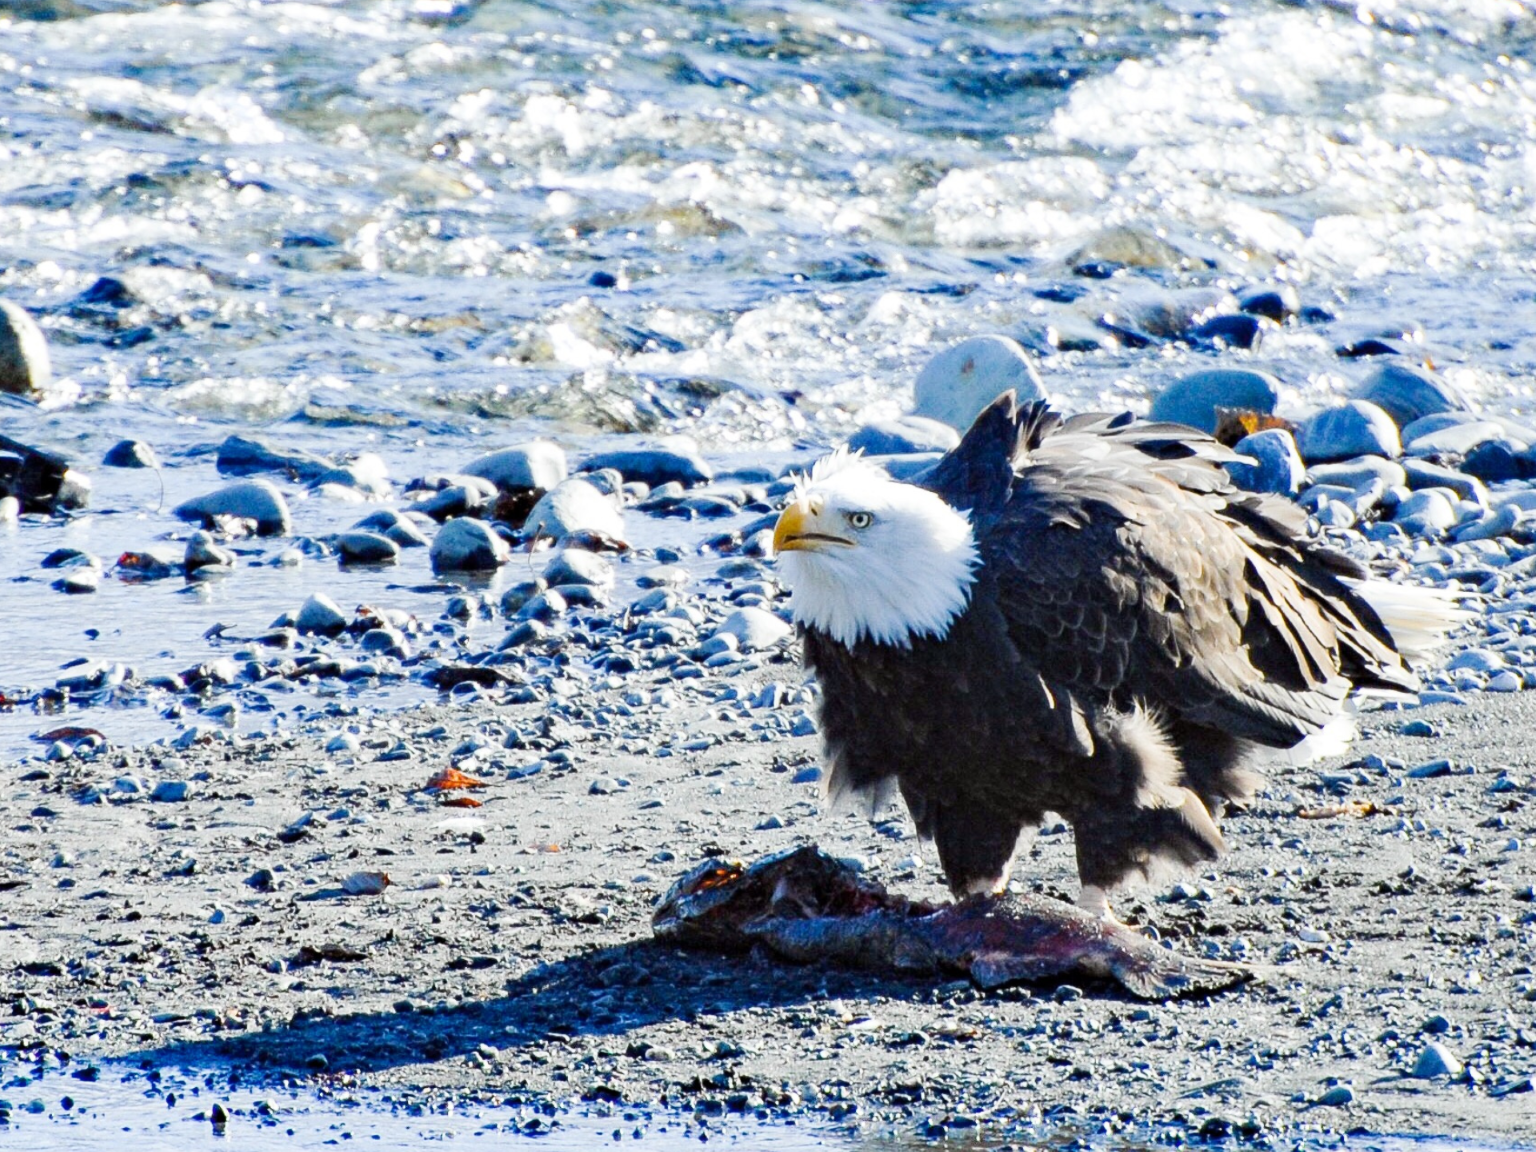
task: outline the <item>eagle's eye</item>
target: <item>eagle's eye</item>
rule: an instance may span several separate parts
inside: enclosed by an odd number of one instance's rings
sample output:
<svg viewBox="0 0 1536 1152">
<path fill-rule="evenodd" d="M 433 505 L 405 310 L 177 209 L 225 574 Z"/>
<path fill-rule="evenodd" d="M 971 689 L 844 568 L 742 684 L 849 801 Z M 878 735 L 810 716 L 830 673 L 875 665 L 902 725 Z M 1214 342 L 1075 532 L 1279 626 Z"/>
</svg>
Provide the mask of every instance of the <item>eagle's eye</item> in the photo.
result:
<svg viewBox="0 0 1536 1152">
<path fill-rule="evenodd" d="M 851 527 L 857 530 L 868 529 L 874 522 L 874 515 L 867 511 L 855 511 L 847 514 L 847 520 Z"/>
</svg>

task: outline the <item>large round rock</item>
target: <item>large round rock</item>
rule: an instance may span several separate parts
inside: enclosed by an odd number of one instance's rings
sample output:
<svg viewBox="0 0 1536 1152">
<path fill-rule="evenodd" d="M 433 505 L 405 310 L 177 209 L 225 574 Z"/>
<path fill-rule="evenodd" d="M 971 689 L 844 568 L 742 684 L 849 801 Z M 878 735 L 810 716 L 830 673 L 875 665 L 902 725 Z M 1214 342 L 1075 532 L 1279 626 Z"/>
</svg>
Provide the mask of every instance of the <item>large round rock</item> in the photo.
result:
<svg viewBox="0 0 1536 1152">
<path fill-rule="evenodd" d="M 1368 401 L 1350 400 L 1340 406 L 1318 412 L 1301 424 L 1297 434 L 1298 447 L 1304 460 L 1310 464 L 1349 459 L 1357 456 L 1372 455 L 1394 458 L 1401 454 L 1402 448 L 1397 427 L 1385 411 Z"/>
<path fill-rule="evenodd" d="M 1484 443 L 1508 439 L 1503 425 L 1490 421 L 1476 420 L 1458 424 L 1415 436 L 1406 443 L 1405 450 L 1413 456 L 1466 455 Z"/>
<path fill-rule="evenodd" d="M 208 524 L 217 516 L 232 516 L 254 520 L 260 535 L 287 535 L 291 528 L 291 519 L 287 503 L 279 490 L 266 480 L 249 480 L 228 485 L 206 495 L 185 502 L 175 508 L 173 513 L 180 519 Z"/>
<path fill-rule="evenodd" d="M 848 448 L 868 454 L 881 456 L 931 452 L 946 452 L 959 443 L 959 432 L 949 424 L 922 416 L 906 415 L 893 420 L 877 422 L 860 428 L 849 438 Z"/>
<path fill-rule="evenodd" d="M 347 619 L 332 599 L 323 593 L 314 593 L 308 598 L 300 609 L 295 620 L 295 628 L 302 634 L 337 635 L 346 629 Z"/>
<path fill-rule="evenodd" d="M 1387 363 L 1379 366 L 1364 379 L 1351 394 L 1352 398 L 1372 402 L 1387 412 L 1399 429 L 1403 429 L 1416 420 L 1435 413 L 1467 410 L 1469 406 L 1465 396 L 1451 384 L 1421 369 L 1397 363 Z"/>
<path fill-rule="evenodd" d="M 334 539 L 333 543 L 343 563 L 356 564 L 383 564 L 396 562 L 399 558 L 400 546 L 388 536 L 372 531 L 354 529 L 338 534 Z"/>
<path fill-rule="evenodd" d="M 580 470 L 587 472 L 609 469 L 615 469 L 626 482 L 638 481 L 654 487 L 670 482 L 680 482 L 685 488 L 710 481 L 713 477 L 713 469 L 700 455 L 692 441 L 684 437 L 675 437 L 660 446 L 615 450 L 594 455 L 583 462 Z"/>
<path fill-rule="evenodd" d="M 120 441 L 112 446 L 105 455 L 102 462 L 105 467 L 133 469 L 158 468 L 160 464 L 152 447 L 146 443 L 130 439 Z"/>
<path fill-rule="evenodd" d="M 494 570 L 510 558 L 510 546 L 484 521 L 470 517 L 460 517 L 450 521 L 439 530 L 431 546 L 430 559 L 434 572 L 455 571 L 477 571 Z"/>
<path fill-rule="evenodd" d="M 425 534 L 424 527 L 416 522 L 409 514 L 390 509 L 382 509 L 357 522 L 353 527 L 354 530 L 380 533 L 402 548 L 409 547 L 427 546 L 430 542 Z M 422 517 L 427 529 L 431 527 L 429 519 Z"/>
<path fill-rule="evenodd" d="M 625 527 L 619 510 L 612 500 L 587 481 L 579 477 L 571 477 L 545 494 L 530 512 L 523 526 L 524 534 L 539 535 L 559 540 L 576 533 L 590 531 L 619 540 L 625 539 Z"/>
<path fill-rule="evenodd" d="M 295 476 L 310 482 L 335 467 L 332 461 L 304 450 L 283 448 L 259 439 L 230 435 L 220 444 L 216 459 L 216 467 L 221 474 L 246 475 L 263 472 L 278 472 Z"/>
<path fill-rule="evenodd" d="M 528 489 L 550 490 L 566 479 L 568 472 L 567 458 L 563 449 L 552 441 L 540 440 L 488 453 L 476 458 L 462 469 L 464 474 L 489 480 L 501 491 Z"/>
<path fill-rule="evenodd" d="M 748 607 L 735 610 L 725 617 L 712 635 L 718 636 L 727 635 L 734 637 L 740 650 L 749 652 L 772 646 L 790 634 L 792 627 L 775 614 L 756 607 Z"/>
<path fill-rule="evenodd" d="M 543 578 L 550 586 L 565 585 L 582 585 L 606 589 L 614 586 L 616 578 L 612 563 L 598 554 L 580 549 L 563 549 L 555 555 L 544 569 Z"/>
<path fill-rule="evenodd" d="M 937 354 L 920 372 L 915 385 L 913 415 L 940 421 L 960 431 L 967 429 L 983 409 L 1005 390 L 1013 389 L 1021 402 L 1046 398 L 1043 382 L 1025 350 L 1013 339 L 998 335 L 986 335 L 967 339 Z"/>
<path fill-rule="evenodd" d="M 26 310 L 8 301 L 0 301 L 0 392 L 28 396 L 46 391 L 52 382 L 51 365 L 46 339 L 41 329 Z"/>
<path fill-rule="evenodd" d="M 1252 411 L 1268 415 L 1273 412 L 1278 401 L 1278 380 L 1267 373 L 1243 369 L 1212 369 L 1187 375 L 1168 387 L 1154 400 L 1149 413 L 1149 419 L 1180 423 L 1213 435 L 1217 427 L 1217 410 L 1222 408 Z"/>
<path fill-rule="evenodd" d="M 1268 429 L 1245 436 L 1234 448 L 1237 453 L 1252 459 L 1255 463 L 1225 462 L 1225 467 L 1237 486 L 1251 492 L 1272 493 L 1295 496 L 1305 476 L 1306 471 L 1291 434 L 1283 429 Z"/>
</svg>

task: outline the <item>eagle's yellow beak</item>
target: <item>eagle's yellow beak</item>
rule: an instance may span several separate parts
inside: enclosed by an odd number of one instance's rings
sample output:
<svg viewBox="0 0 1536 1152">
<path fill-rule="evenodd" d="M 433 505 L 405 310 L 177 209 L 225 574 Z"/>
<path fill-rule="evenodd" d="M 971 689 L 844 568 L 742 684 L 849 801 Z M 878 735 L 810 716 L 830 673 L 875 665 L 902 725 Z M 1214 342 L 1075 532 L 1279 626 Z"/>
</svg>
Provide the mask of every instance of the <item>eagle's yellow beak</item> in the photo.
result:
<svg viewBox="0 0 1536 1152">
<path fill-rule="evenodd" d="M 773 539 L 774 554 L 795 550 L 812 550 L 815 544 L 807 538 L 810 522 L 816 515 L 802 500 L 788 505 L 781 514 L 776 524 Z"/>
<path fill-rule="evenodd" d="M 821 516 L 824 506 L 823 500 L 816 497 L 799 499 L 786 507 L 776 523 L 773 541 L 775 554 L 790 551 L 823 551 L 832 546 L 852 547 L 856 541 L 825 530 Z"/>
</svg>

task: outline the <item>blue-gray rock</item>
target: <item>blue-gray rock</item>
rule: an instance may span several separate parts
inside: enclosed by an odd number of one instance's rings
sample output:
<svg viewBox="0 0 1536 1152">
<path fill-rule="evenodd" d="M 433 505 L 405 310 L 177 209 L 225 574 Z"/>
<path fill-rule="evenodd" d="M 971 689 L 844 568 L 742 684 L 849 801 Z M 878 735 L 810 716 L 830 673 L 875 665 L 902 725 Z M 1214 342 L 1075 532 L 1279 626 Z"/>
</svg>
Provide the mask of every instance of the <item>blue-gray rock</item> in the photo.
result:
<svg viewBox="0 0 1536 1152">
<path fill-rule="evenodd" d="M 558 541 L 574 533 L 590 531 L 620 540 L 626 539 L 622 515 L 612 499 L 598 491 L 594 486 L 579 476 L 567 479 L 541 497 L 524 522 L 522 532 L 528 536 L 540 535 Z"/>
<path fill-rule="evenodd" d="M 617 470 L 625 481 L 641 481 L 653 487 L 674 481 L 689 487 L 710 481 L 713 477 L 713 470 L 691 445 L 680 442 L 671 445 L 652 448 L 621 449 L 597 454 L 584 460 L 580 470 L 586 472 L 609 468 Z"/>
<path fill-rule="evenodd" d="M 1000 335 L 986 335 L 969 338 L 935 355 L 920 372 L 915 385 L 912 415 L 940 421 L 962 432 L 968 428 L 979 413 L 1003 391 L 1013 389 L 1021 402 L 1046 398 L 1045 386 L 1030 357 L 1016 340 Z"/>
<path fill-rule="evenodd" d="M 187 781 L 162 780 L 157 782 L 150 794 L 150 799 L 155 802 L 170 803 L 185 802 L 190 798 L 192 791 L 192 784 Z"/>
<path fill-rule="evenodd" d="M 567 456 L 560 446 L 549 440 L 538 440 L 529 443 L 499 450 L 479 456 L 463 468 L 465 474 L 489 480 L 501 491 L 537 489 L 546 491 L 555 487 L 568 476 Z"/>
<path fill-rule="evenodd" d="M 565 612 L 569 606 L 563 594 L 552 588 L 547 588 L 528 599 L 518 610 L 515 615 L 515 619 L 530 619 L 548 622 L 552 621 Z"/>
<path fill-rule="evenodd" d="M 1413 493 L 1399 503 L 1393 516 L 1393 521 L 1416 535 L 1437 535 L 1448 530 L 1457 523 L 1458 517 L 1450 494 L 1441 489 L 1424 489 Z"/>
<path fill-rule="evenodd" d="M 1394 458 L 1402 454 L 1397 427 L 1383 410 L 1368 401 L 1351 400 L 1337 407 L 1320 411 L 1303 422 L 1297 431 L 1297 444 L 1303 458 L 1308 464 L 1346 460 L 1358 456 L 1374 455 Z"/>
<path fill-rule="evenodd" d="M 495 485 L 483 478 L 457 475 L 452 482 L 440 488 L 432 495 L 414 505 L 414 511 L 424 514 L 441 523 L 457 517 L 474 516 L 490 509 L 496 500 L 498 494 Z"/>
<path fill-rule="evenodd" d="M 544 568 L 543 578 L 550 586 L 569 585 L 573 584 L 604 588 L 611 588 L 615 582 L 615 575 L 612 563 L 600 555 L 581 549 L 561 549 Z"/>
<path fill-rule="evenodd" d="M 368 564 L 393 563 L 398 562 L 400 546 L 387 536 L 370 531 L 353 529 L 333 537 L 333 544 L 343 563 Z"/>
<path fill-rule="evenodd" d="M 1536 473 L 1533 462 L 1522 458 L 1522 450 L 1516 445 L 1506 440 L 1488 440 L 1479 444 L 1466 454 L 1461 466 L 1463 471 L 1487 483 L 1495 483 L 1528 477 Z"/>
<path fill-rule="evenodd" d="M 529 600 L 543 592 L 549 586 L 543 579 L 518 582 L 505 591 L 500 602 L 501 611 L 509 617 L 514 616 Z"/>
<path fill-rule="evenodd" d="M 528 619 L 520 622 L 510 629 L 498 646 L 498 650 L 502 651 L 543 641 L 549 637 L 550 631 L 548 626 L 537 620 Z"/>
<path fill-rule="evenodd" d="M 402 548 L 409 547 L 428 546 L 430 541 L 422 527 L 408 515 L 392 509 L 383 509 L 371 514 L 353 525 L 353 530 L 378 533 L 385 536 Z"/>
<path fill-rule="evenodd" d="M 159 468 L 159 461 L 152 447 L 144 442 L 132 440 L 122 440 L 112 446 L 105 455 L 102 462 L 105 467 L 142 469 L 143 468 Z"/>
<path fill-rule="evenodd" d="M 791 634 L 791 626 L 775 614 L 762 609 L 749 607 L 735 610 L 726 617 L 714 631 L 715 636 L 730 635 L 735 637 L 739 650 L 749 652 L 769 647 Z"/>
<path fill-rule="evenodd" d="M 1263 320 L 1254 315 L 1244 313 L 1213 315 L 1194 327 L 1188 334 L 1193 341 L 1205 341 L 1236 348 L 1257 349 L 1262 341 L 1265 327 Z"/>
<path fill-rule="evenodd" d="M 1491 673 L 1504 669 L 1508 663 L 1501 654 L 1488 649 L 1472 648 L 1457 653 L 1446 665 L 1448 671 L 1469 670 L 1484 673 Z"/>
<path fill-rule="evenodd" d="M 893 420 L 877 422 L 860 428 L 848 440 L 848 449 L 879 456 L 947 451 L 959 444 L 959 432 L 947 423 L 922 416 L 906 415 Z"/>
<path fill-rule="evenodd" d="M 1217 408 L 1242 409 L 1271 415 L 1278 401 L 1278 381 L 1267 373 L 1244 369 L 1213 369 L 1193 373 L 1178 380 L 1158 395 L 1152 404 L 1148 419 L 1179 423 L 1194 427 L 1209 434 L 1217 429 Z"/>
<path fill-rule="evenodd" d="M 1239 298 L 1239 306 L 1243 312 L 1263 317 L 1280 324 L 1289 318 L 1298 315 L 1301 309 L 1300 295 L 1295 287 L 1289 284 L 1255 286 L 1244 291 Z"/>
<path fill-rule="evenodd" d="M 1416 490 L 1431 487 L 1447 488 L 1453 491 L 1462 499 L 1485 505 L 1488 501 L 1487 489 L 1481 481 L 1460 471 L 1425 460 L 1406 456 L 1402 463 L 1409 488 Z"/>
<path fill-rule="evenodd" d="M 470 517 L 461 517 L 450 521 L 439 530 L 432 544 L 430 554 L 431 566 L 435 572 L 494 570 L 510 558 L 510 546 L 486 522 Z"/>
<path fill-rule="evenodd" d="M 255 520 L 258 535 L 287 535 L 291 529 L 291 519 L 287 503 L 279 490 L 266 480 L 250 480 L 232 484 L 208 494 L 185 502 L 175 508 L 173 513 L 180 519 L 202 523 L 206 527 L 211 526 L 214 517 L 231 516 Z"/>
<path fill-rule="evenodd" d="M 1524 487 L 1490 493 L 1489 500 L 1496 509 L 1511 505 L 1529 513 L 1536 512 L 1536 488 Z"/>
<path fill-rule="evenodd" d="M 582 471 L 582 478 L 604 495 L 617 498 L 623 493 L 631 489 L 637 494 L 644 490 L 645 495 L 649 496 L 652 486 L 642 481 L 626 481 L 622 473 L 617 469 L 610 466 Z M 657 487 L 674 489 L 680 493 L 685 490 L 685 485 L 678 481 L 673 481 Z"/>
<path fill-rule="evenodd" d="M 183 560 L 183 567 L 188 574 L 205 569 L 214 568 L 225 570 L 232 570 L 237 562 L 237 558 L 233 552 L 218 545 L 210 533 L 200 529 L 189 538 Z"/>
<path fill-rule="evenodd" d="M 26 310 L 8 301 L 0 301 L 0 393 L 31 397 L 47 391 L 52 383 L 51 363 L 46 339 L 40 327 Z"/>
<path fill-rule="evenodd" d="M 643 589 L 660 588 L 674 589 L 683 587 L 689 583 L 690 577 L 686 570 L 671 563 L 659 566 L 639 575 L 635 581 L 638 587 Z"/>
<path fill-rule="evenodd" d="M 1412 422 L 1401 429 L 1402 437 L 1404 443 L 1424 435 L 1465 424 L 1480 422 L 1483 418 L 1469 411 L 1456 410 L 1429 414 Z"/>
<path fill-rule="evenodd" d="M 1343 529 L 1353 527 L 1358 516 L 1350 505 L 1341 501 L 1324 500 L 1316 509 L 1314 515 L 1320 525 L 1326 527 Z"/>
<path fill-rule="evenodd" d="M 99 567 L 87 565 L 70 567 L 60 578 L 52 582 L 51 587 L 58 591 L 71 595 L 88 594 L 98 591 L 101 579 L 101 571 Z"/>
<path fill-rule="evenodd" d="M 333 600 L 323 593 L 314 593 L 306 599 L 295 618 L 294 626 L 300 634 L 317 634 L 333 636 L 345 631 L 347 619 Z"/>
<path fill-rule="evenodd" d="M 609 592 L 601 586 L 584 584 L 561 583 L 550 587 L 549 592 L 559 594 L 569 607 L 599 608 L 606 607 L 610 600 Z"/>
<path fill-rule="evenodd" d="M 1356 488 L 1368 487 L 1378 480 L 1388 487 L 1407 487 L 1407 474 L 1402 464 L 1379 456 L 1362 456 L 1340 462 L 1316 465 L 1308 470 L 1306 480 L 1307 484 L 1325 484 Z"/>
<path fill-rule="evenodd" d="M 1329 503 L 1340 504 L 1350 509 L 1355 518 L 1370 511 L 1382 503 L 1388 489 L 1382 479 L 1376 478 L 1359 487 L 1349 487 L 1323 484 L 1313 485 L 1303 490 L 1297 500 L 1308 508 L 1319 509 Z"/>
<path fill-rule="evenodd" d="M 1506 429 L 1494 421 L 1472 421 L 1416 436 L 1405 443 L 1405 451 L 1412 456 L 1450 455 L 1463 456 L 1485 441 L 1507 441 Z"/>
<path fill-rule="evenodd" d="M 1380 364 L 1364 378 L 1351 394 L 1351 398 L 1369 401 L 1386 411 L 1401 430 L 1422 417 L 1438 413 L 1467 410 L 1469 406 L 1465 397 L 1454 385 L 1420 368 L 1398 363 Z"/>
<path fill-rule="evenodd" d="M 378 627 L 365 632 L 359 640 L 359 646 L 362 651 L 393 656 L 399 659 L 407 659 L 410 655 L 410 645 L 404 634 L 394 627 Z"/>
<path fill-rule="evenodd" d="M 1459 543 L 1498 539 L 1513 535 L 1520 526 L 1531 518 L 1530 514 L 1513 504 L 1505 504 L 1477 519 L 1459 524 L 1453 532 L 1454 539 Z"/>
<path fill-rule="evenodd" d="M 1355 1093 L 1350 1085 L 1335 1085 L 1319 1095 L 1315 1102 L 1317 1106 L 1328 1107 L 1340 1107 L 1349 1105 L 1355 1101 Z"/>
<path fill-rule="evenodd" d="M 220 473 L 228 475 L 248 475 L 265 472 L 278 472 L 309 482 L 335 467 L 332 461 L 305 451 L 279 449 L 262 440 L 230 435 L 220 444 L 216 459 L 216 467 Z"/>
<path fill-rule="evenodd" d="M 1283 429 L 1268 429 L 1245 436 L 1233 449 L 1239 455 L 1251 458 L 1255 462 L 1227 461 L 1224 466 L 1237 486 L 1251 492 L 1272 493 L 1294 496 L 1303 480 L 1306 471 L 1291 434 Z"/>
<path fill-rule="evenodd" d="M 311 482 L 312 487 L 322 491 L 330 487 L 347 489 L 371 498 L 382 499 L 392 495 L 392 487 L 389 480 L 387 466 L 383 459 L 374 453 L 362 453 L 355 459 L 322 473 Z"/>
<path fill-rule="evenodd" d="M 1426 1045 L 1419 1055 L 1411 1072 L 1411 1077 L 1423 1079 L 1433 1079 L 1442 1076 L 1456 1076 L 1461 1074 L 1463 1066 L 1458 1057 L 1447 1048 L 1439 1043 L 1431 1042 Z"/>
</svg>

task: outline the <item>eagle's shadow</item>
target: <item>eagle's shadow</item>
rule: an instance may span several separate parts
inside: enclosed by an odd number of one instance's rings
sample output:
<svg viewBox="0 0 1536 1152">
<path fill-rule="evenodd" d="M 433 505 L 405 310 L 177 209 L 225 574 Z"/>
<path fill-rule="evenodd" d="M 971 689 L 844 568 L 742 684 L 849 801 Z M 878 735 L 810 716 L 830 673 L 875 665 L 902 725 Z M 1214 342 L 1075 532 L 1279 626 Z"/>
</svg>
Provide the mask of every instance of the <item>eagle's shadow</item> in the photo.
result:
<svg viewBox="0 0 1536 1152">
<path fill-rule="evenodd" d="M 951 994 L 954 985 L 935 979 L 880 974 L 834 967 L 792 965 L 764 956 L 685 952 L 647 941 L 604 948 L 542 965 L 506 982 L 502 995 L 441 1010 L 386 1011 L 333 1016 L 297 1016 L 290 1023 L 268 1030 L 211 1036 L 143 1049 L 128 1058 L 158 1065 L 233 1063 L 276 1072 L 312 1073 L 311 1057 L 324 1054 L 328 1072 L 372 1072 L 466 1056 L 486 1044 L 498 1050 L 543 1047 L 552 1063 L 563 1063 L 559 1047 L 568 1039 L 613 1037 L 613 1050 L 622 1056 L 630 1045 L 629 1034 L 662 1022 L 700 1023 L 700 1041 L 712 1037 L 711 1021 L 746 1008 L 817 1008 L 831 998 L 852 1001 Z M 349 965 L 329 965 L 316 975 L 343 986 Z M 1094 984 L 1094 994 L 1120 998 L 1113 986 Z"/>
</svg>

